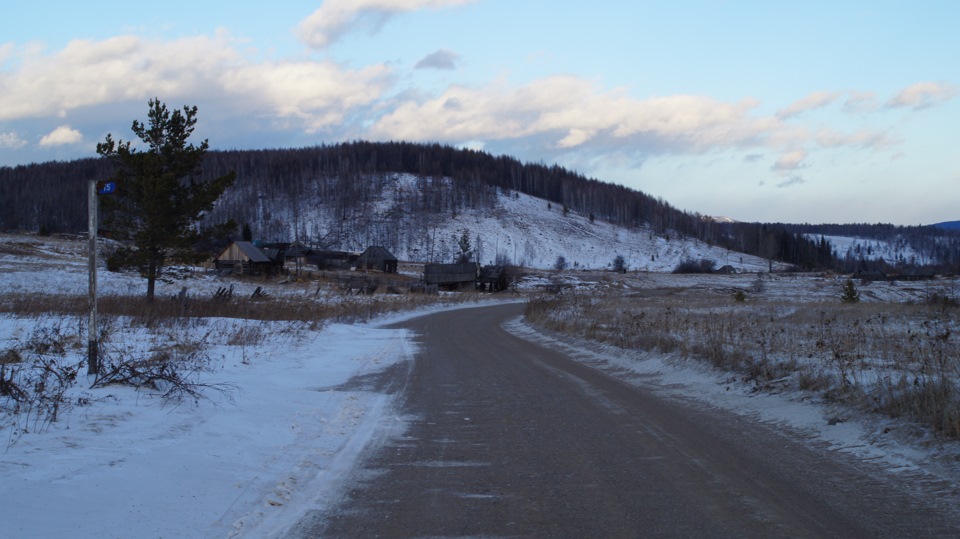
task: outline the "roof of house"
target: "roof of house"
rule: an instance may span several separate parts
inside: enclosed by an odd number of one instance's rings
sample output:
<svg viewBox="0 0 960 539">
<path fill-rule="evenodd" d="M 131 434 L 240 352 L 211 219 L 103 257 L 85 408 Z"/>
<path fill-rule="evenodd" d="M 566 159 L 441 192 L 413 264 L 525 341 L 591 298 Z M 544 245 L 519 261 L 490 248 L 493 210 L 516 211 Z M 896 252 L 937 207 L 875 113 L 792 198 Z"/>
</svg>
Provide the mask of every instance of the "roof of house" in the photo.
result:
<svg viewBox="0 0 960 539">
<path fill-rule="evenodd" d="M 363 260 L 372 260 L 397 261 L 398 259 L 384 247 L 378 246 L 369 246 L 360 257 Z"/>
<path fill-rule="evenodd" d="M 234 246 L 252 262 L 264 262 L 268 263 L 271 262 L 270 258 L 250 242 L 244 241 L 234 242 Z"/>
</svg>

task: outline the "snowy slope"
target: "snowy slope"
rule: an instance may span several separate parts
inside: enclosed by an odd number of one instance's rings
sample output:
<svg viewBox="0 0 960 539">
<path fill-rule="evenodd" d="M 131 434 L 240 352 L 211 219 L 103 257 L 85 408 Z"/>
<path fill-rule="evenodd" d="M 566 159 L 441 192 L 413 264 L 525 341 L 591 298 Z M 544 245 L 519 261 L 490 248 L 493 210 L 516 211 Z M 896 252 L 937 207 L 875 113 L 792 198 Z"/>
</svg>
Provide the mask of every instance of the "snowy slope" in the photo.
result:
<svg viewBox="0 0 960 539">
<path fill-rule="evenodd" d="M 498 206 L 492 213 L 480 212 L 459 215 L 446 221 L 438 233 L 453 238 L 466 229 L 476 245 L 478 236 L 481 242 L 481 263 L 492 263 L 499 254 L 518 264 L 536 268 L 552 268 L 559 256 L 563 256 L 571 268 L 603 269 L 611 266 L 616 255 L 624 256 L 628 269 L 646 271 L 671 271 L 685 258 L 708 258 L 716 261 L 718 267 L 727 264 L 749 271 L 760 271 L 768 269 L 766 260 L 706 245 L 701 242 L 676 236 L 656 235 L 648 228 L 628 229 L 598 220 L 591 223 L 589 218 L 571 211 L 565 215 L 561 207 L 541 199 L 518 193 L 513 196 L 500 196 Z"/>
<path fill-rule="evenodd" d="M 571 269 L 608 269 L 617 255 L 623 256 L 629 270 L 652 271 L 672 271 L 682 260 L 707 258 L 715 261 L 718 268 L 727 264 L 746 271 L 764 271 L 769 268 L 766 260 L 714 247 L 670 233 L 658 235 L 648 228 L 627 228 L 598 220 L 591 222 L 588 217 L 572 211 L 565 214 L 560 205 L 517 192 L 506 194 L 498 191 L 494 207 L 433 216 L 428 231 L 413 231 L 409 220 L 396 235 L 391 229 L 381 232 L 385 237 L 344 235 L 336 249 L 362 251 L 372 242 L 387 246 L 401 261 L 452 261 L 457 252 L 456 240 L 466 231 L 474 248 L 479 247 L 480 263 L 492 264 L 499 256 L 513 264 L 542 269 L 553 268 L 559 256 L 563 256 Z M 282 232 L 270 232 L 272 242 L 298 238 L 297 227 L 309 235 L 316 231 L 330 231 L 342 225 L 333 220 L 320 199 L 307 197 L 298 204 L 295 215 L 288 198 L 261 197 L 259 215 L 269 219 L 272 231 L 279 227 Z M 371 206 L 373 219 L 379 219 L 397 205 L 400 194 L 417 189 L 417 176 L 396 173 L 386 179 L 387 183 Z"/>
<path fill-rule="evenodd" d="M 903 262 L 921 264 L 930 264 L 934 261 L 916 251 L 904 240 L 889 241 L 843 236 L 808 234 L 805 236 L 814 241 L 818 241 L 822 237 L 831 244 L 836 255 L 841 258 L 876 260 L 882 259 L 890 263 Z"/>
</svg>

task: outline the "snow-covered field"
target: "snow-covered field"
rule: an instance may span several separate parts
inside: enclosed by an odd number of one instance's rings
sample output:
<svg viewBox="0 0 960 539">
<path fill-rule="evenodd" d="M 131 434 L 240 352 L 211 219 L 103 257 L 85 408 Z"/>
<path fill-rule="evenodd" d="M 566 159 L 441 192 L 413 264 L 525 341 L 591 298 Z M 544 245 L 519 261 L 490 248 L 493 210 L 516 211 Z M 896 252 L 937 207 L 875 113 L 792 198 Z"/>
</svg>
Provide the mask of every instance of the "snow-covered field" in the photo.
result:
<svg viewBox="0 0 960 539">
<path fill-rule="evenodd" d="M 394 408 L 396 395 L 377 389 L 376 374 L 386 369 L 410 369 L 416 349 L 409 332 L 384 328 L 385 324 L 432 311 L 426 310 L 359 325 L 332 324 L 316 330 L 306 323 L 219 319 L 148 328 L 116 319 L 109 339 L 112 353 L 149 354 L 181 342 L 204 341 L 211 368 L 196 375 L 200 383 L 219 384 L 225 391 L 206 391 L 206 398 L 167 403 L 154 391 L 115 386 L 90 390 L 91 380 L 82 373 L 56 423 L 6 418 L 0 427 L 0 536 L 14 537 L 276 537 L 308 510 L 322 510 L 338 501 L 364 448 L 402 431 L 405 421 Z M 813 403 L 802 394 L 764 394 L 699 364 L 648 354 L 629 354 L 607 347 L 540 334 L 519 320 L 510 324 L 513 332 L 568 350 L 573 356 L 672 396 L 694 399 L 796 430 L 812 442 L 852 453 L 949 496 L 957 496 L 959 444 L 936 439 L 907 424 Z M 8 293 L 86 294 L 85 262 L 75 240 L 0 236 L 0 299 Z M 562 277 L 571 287 L 621 288 L 626 295 L 642 290 L 727 290 L 748 285 L 752 276 L 594 275 L 570 271 Z M 0 315 L 0 355 L 12 348 L 26 349 L 33 336 L 59 334 L 68 345 L 62 361 L 82 361 L 84 338 L 78 317 Z M 836 298 L 838 280 L 821 276 L 813 288 L 791 276 L 770 277 L 764 293 L 785 298 L 801 290 L 818 290 L 811 297 Z M 141 294 L 144 282 L 134 276 L 100 273 L 104 293 Z M 184 285 L 207 294 L 225 283 L 217 278 L 200 272 L 187 281 L 162 284 L 157 294 L 174 294 Z M 877 284 L 868 301 L 890 300 L 918 293 L 897 285 Z M 270 284 L 270 294 L 292 300 L 313 290 Z M 532 279 L 522 289 L 535 289 L 539 281 Z"/>
</svg>

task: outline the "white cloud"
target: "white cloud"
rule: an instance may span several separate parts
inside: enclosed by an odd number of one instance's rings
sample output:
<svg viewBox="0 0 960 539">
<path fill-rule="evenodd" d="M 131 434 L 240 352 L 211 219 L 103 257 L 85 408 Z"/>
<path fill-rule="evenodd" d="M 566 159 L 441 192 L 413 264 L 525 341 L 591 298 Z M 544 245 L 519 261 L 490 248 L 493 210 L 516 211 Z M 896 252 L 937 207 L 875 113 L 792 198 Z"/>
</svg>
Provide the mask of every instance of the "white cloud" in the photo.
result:
<svg viewBox="0 0 960 539">
<path fill-rule="evenodd" d="M 858 91 L 840 92 L 818 91 L 810 94 L 784 108 L 777 111 L 776 116 L 782 119 L 788 119 L 810 111 L 820 109 L 828 106 L 847 95 L 843 105 L 843 110 L 852 113 L 877 111 L 880 107 L 873 92 L 864 92 Z M 936 105 L 956 97 L 960 91 L 956 85 L 945 83 L 924 82 L 911 85 L 899 92 L 885 103 L 886 108 L 907 108 L 920 109 Z"/>
<path fill-rule="evenodd" d="M 572 76 L 556 76 L 538 80 L 522 87 L 512 88 L 500 82 L 477 88 L 451 86 L 439 96 L 421 101 L 408 100 L 397 103 L 371 127 L 370 132 L 375 138 L 413 140 L 506 140 L 533 137 L 556 149 L 611 147 L 632 148 L 654 152 L 700 152 L 718 148 L 763 146 L 797 138 L 800 134 L 775 118 L 753 117 L 750 113 L 757 105 L 752 99 L 731 104 L 702 96 L 669 96 L 646 99 L 635 99 L 618 90 L 604 92 L 588 81 Z"/>
<path fill-rule="evenodd" d="M 187 38 L 173 41 L 147 41 L 133 36 L 122 36 L 101 41 L 79 40 L 70 41 L 64 49 L 51 55 L 33 53 L 23 56 L 20 69 L 0 74 L 0 85 L 6 89 L 0 96 L 0 120 L 48 116 L 82 107 L 131 100 L 143 101 L 154 96 L 180 97 L 201 94 L 219 86 L 218 80 L 225 69 L 241 60 L 226 41 L 200 37 Z"/>
<path fill-rule="evenodd" d="M 787 188 L 806 183 L 806 182 L 802 177 L 798 176 L 792 176 L 787 179 L 777 184 L 777 188 Z"/>
<path fill-rule="evenodd" d="M 876 95 L 872 92 L 866 92 L 850 91 L 842 109 L 848 112 L 871 112 L 877 110 L 878 106 L 876 100 Z"/>
<path fill-rule="evenodd" d="M 0 132 L 0 149 L 19 149 L 27 145 L 26 141 L 19 137 L 18 133 L 10 132 Z"/>
<path fill-rule="evenodd" d="M 920 82 L 912 85 L 904 89 L 888 101 L 886 105 L 890 108 L 899 108 L 904 107 L 918 109 L 929 107 L 948 101 L 958 95 L 958 87 L 954 85 L 946 83 L 926 82 Z"/>
<path fill-rule="evenodd" d="M 816 133 L 816 141 L 819 146 L 826 148 L 849 147 L 857 147 L 867 149 L 881 149 L 889 147 L 895 143 L 887 134 L 878 131 L 862 130 L 853 133 L 845 134 L 826 129 L 822 129 Z"/>
<path fill-rule="evenodd" d="M 48 147 L 77 144 L 83 141 L 83 136 L 81 132 L 72 128 L 68 125 L 64 125 L 58 127 L 48 134 L 42 137 L 39 143 L 40 147 Z"/>
<path fill-rule="evenodd" d="M 346 34 L 358 27 L 364 27 L 375 32 L 389 19 L 398 14 L 428 8 L 436 9 L 467 4 L 477 0 L 325 0 L 321 6 L 298 25 L 297 33 L 300 39 L 310 47 L 318 49 L 326 48 Z"/>
<path fill-rule="evenodd" d="M 803 150 L 793 150 L 782 155 L 777 159 L 772 168 L 773 170 L 783 172 L 796 170 L 804 167 L 806 158 L 808 157 L 808 153 Z"/>
<path fill-rule="evenodd" d="M 786 107 L 776 112 L 777 117 L 784 119 L 796 116 L 809 111 L 819 109 L 828 106 L 839 98 L 841 94 L 834 92 L 818 91 L 820 92 L 814 92 Z"/>
<path fill-rule="evenodd" d="M 454 70 L 459 62 L 460 56 L 453 52 L 445 49 L 441 49 L 421 59 L 414 67 L 416 69 L 427 69 Z"/>
<path fill-rule="evenodd" d="M 7 60 L 13 56 L 14 50 L 14 43 L 5 43 L 0 45 L 0 65 L 3 65 Z"/>
<path fill-rule="evenodd" d="M 231 70 L 223 74 L 222 82 L 226 93 L 243 96 L 250 103 L 259 103 L 259 113 L 302 121 L 308 132 L 314 132 L 343 122 L 348 112 L 358 107 L 370 105 L 379 98 L 389 85 L 389 71 L 383 66 L 373 66 L 353 71 L 344 71 L 336 64 L 329 62 L 287 62 L 272 64 L 251 65 Z"/>
<path fill-rule="evenodd" d="M 42 117 L 65 117 L 77 109 L 128 102 L 146 103 L 153 96 L 172 104 L 206 102 L 220 108 L 216 116 L 238 119 L 258 117 L 290 122 L 294 128 L 304 126 L 311 132 L 341 121 L 354 107 L 370 105 L 390 86 L 390 71 L 381 64 L 350 71 L 332 62 L 292 61 L 257 63 L 248 60 L 235 49 L 228 35 L 219 35 L 212 38 L 203 36 L 167 41 L 153 41 L 131 36 L 122 36 L 101 41 L 73 40 L 63 50 L 50 54 L 35 52 L 24 55 L 19 69 L 0 73 L 0 121 Z"/>
</svg>

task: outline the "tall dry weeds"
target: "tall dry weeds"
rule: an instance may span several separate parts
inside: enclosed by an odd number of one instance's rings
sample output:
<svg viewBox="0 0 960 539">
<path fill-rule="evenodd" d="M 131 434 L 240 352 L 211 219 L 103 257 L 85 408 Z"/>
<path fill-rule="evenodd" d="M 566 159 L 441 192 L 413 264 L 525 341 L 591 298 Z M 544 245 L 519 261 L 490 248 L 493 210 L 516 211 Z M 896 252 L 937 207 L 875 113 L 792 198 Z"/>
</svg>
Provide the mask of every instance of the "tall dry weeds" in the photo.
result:
<svg viewBox="0 0 960 539">
<path fill-rule="evenodd" d="M 745 380 L 764 388 L 773 381 L 801 390 L 816 391 L 826 399 L 840 401 L 895 417 L 906 417 L 923 423 L 951 437 L 960 437 L 960 346 L 956 334 L 956 308 L 945 307 L 943 301 L 935 304 L 760 302 L 745 303 L 714 295 L 631 299 L 614 293 L 586 298 L 573 294 L 535 298 L 527 305 L 527 319 L 549 329 L 599 341 L 627 349 L 673 353 L 707 362 L 723 370 L 740 373 Z"/>
</svg>

